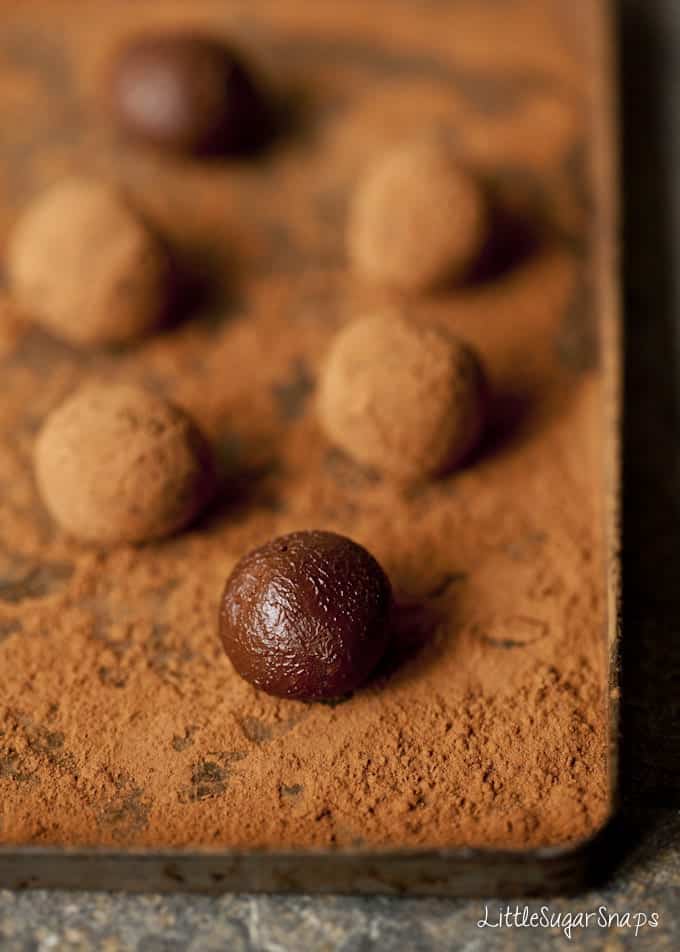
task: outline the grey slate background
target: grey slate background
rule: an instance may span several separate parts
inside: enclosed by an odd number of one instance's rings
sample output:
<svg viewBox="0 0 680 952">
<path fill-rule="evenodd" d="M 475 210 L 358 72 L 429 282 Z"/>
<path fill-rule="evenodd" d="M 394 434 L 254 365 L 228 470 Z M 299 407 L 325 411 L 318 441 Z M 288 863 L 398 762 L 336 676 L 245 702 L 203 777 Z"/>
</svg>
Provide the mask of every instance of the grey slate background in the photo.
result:
<svg viewBox="0 0 680 952">
<path fill-rule="evenodd" d="M 634 935 L 634 929 L 574 929 L 571 942 L 559 929 L 478 929 L 487 902 L 490 918 L 497 914 L 499 900 L 420 900 L 377 898 L 126 896 L 85 893 L 0 892 L 0 951 L 84 950 L 166 952 L 337 950 L 344 952 L 509 949 L 680 949 L 680 495 L 679 413 L 680 409 L 680 302 L 677 273 L 680 269 L 680 0 L 623 0 L 621 7 L 621 84 L 624 120 L 625 241 L 624 272 L 627 344 L 624 485 L 624 612 L 623 821 L 611 878 L 584 895 L 531 901 L 531 911 L 549 903 L 551 912 L 595 911 L 603 903 L 610 912 L 660 914 L 659 928 Z"/>
</svg>

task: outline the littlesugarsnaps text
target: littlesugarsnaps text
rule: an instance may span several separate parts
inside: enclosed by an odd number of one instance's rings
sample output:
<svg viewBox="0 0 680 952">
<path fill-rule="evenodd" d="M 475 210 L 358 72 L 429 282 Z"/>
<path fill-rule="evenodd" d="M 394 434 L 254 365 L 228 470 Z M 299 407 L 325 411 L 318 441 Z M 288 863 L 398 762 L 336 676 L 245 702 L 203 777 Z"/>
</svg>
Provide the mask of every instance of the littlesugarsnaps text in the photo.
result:
<svg viewBox="0 0 680 952">
<path fill-rule="evenodd" d="M 660 913 L 649 911 L 610 911 L 605 904 L 589 911 L 554 911 L 548 904 L 533 909 L 529 906 L 511 905 L 492 907 L 485 904 L 482 917 L 477 922 L 478 928 L 505 929 L 521 928 L 536 929 L 556 929 L 561 931 L 569 941 L 576 931 L 584 929 L 633 930 L 635 936 L 648 929 L 656 929 L 659 925 Z"/>
</svg>

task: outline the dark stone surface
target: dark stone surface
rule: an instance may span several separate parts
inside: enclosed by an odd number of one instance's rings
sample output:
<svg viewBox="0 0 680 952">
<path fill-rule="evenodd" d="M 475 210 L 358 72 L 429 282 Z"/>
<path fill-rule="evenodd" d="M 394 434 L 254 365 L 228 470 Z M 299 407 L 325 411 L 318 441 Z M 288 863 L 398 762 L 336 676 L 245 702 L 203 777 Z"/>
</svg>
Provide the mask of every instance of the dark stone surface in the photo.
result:
<svg viewBox="0 0 680 952">
<path fill-rule="evenodd" d="M 0 893 L 0 948 L 5 952 L 60 949 L 143 950 L 258 950 L 337 949 L 346 952 L 458 949 L 671 949 L 680 948 L 680 584 L 676 577 L 680 563 L 679 422 L 680 303 L 675 268 L 680 239 L 680 4 L 675 0 L 623 0 L 622 82 L 624 111 L 625 249 L 623 269 L 627 326 L 624 527 L 624 753 L 622 782 L 625 809 L 620 841 L 625 855 L 606 885 L 577 897 L 532 901 L 532 912 L 547 903 L 552 913 L 594 912 L 604 903 L 610 913 L 659 913 L 659 927 L 643 929 L 636 938 L 634 925 L 603 931 L 592 922 L 588 929 L 574 928 L 571 941 L 558 929 L 478 929 L 487 901 L 490 919 L 498 914 L 498 900 L 430 900 L 373 898 L 124 896 L 84 893 Z"/>
<path fill-rule="evenodd" d="M 643 927 L 636 938 L 634 923 L 607 931 L 596 927 L 594 917 L 587 929 L 574 927 L 570 941 L 561 929 L 477 928 L 487 905 L 489 922 L 498 918 L 498 899 L 458 900 L 334 897 L 226 896 L 220 898 L 176 896 L 129 896 L 86 893 L 0 892 L 0 947 L 4 952 L 97 949 L 103 952 L 184 952 L 303 952 L 321 950 L 344 952 L 427 952 L 431 950 L 542 949 L 626 950 L 676 949 L 680 940 L 675 922 L 680 894 L 680 852 L 672 844 L 680 841 L 680 818 L 677 812 L 657 810 L 630 823 L 630 835 L 638 844 L 617 874 L 604 888 L 575 897 L 530 901 L 528 910 L 535 912 L 548 905 L 551 915 L 575 916 L 580 912 L 596 913 L 604 905 L 608 914 L 659 914 L 658 928 Z"/>
</svg>

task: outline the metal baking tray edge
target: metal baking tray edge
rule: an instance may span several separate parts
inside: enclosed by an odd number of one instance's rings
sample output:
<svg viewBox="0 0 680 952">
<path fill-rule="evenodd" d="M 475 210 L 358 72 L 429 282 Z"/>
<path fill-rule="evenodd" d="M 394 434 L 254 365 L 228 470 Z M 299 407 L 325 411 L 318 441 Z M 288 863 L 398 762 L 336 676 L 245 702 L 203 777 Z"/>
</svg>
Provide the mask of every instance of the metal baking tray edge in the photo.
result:
<svg viewBox="0 0 680 952">
<path fill-rule="evenodd" d="M 610 756 L 609 767 L 610 809 L 608 821 L 592 837 L 574 844 L 521 851 L 479 848 L 268 851 L 119 850 L 84 848 L 0 846 L 0 887 L 18 890 L 30 888 L 96 889 L 133 891 L 362 893 L 369 894 L 467 896 L 524 896 L 572 893 L 602 878 L 616 860 L 621 844 L 617 820 L 618 800 L 620 697 L 620 472 L 622 332 L 619 287 L 619 180 L 616 78 L 616 24 L 612 0 L 605 0 L 597 6 L 597 28 L 591 38 L 593 71 L 591 164 L 596 200 L 593 258 L 604 386 L 603 407 L 606 565 L 607 629 L 609 676 Z"/>
</svg>

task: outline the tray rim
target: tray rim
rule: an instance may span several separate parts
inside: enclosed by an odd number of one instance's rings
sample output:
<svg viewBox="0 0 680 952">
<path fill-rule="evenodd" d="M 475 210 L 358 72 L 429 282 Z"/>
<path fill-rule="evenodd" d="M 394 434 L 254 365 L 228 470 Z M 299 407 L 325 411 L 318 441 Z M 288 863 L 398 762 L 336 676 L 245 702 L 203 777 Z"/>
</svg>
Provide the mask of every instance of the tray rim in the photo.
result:
<svg viewBox="0 0 680 952">
<path fill-rule="evenodd" d="M 607 872 L 612 858 L 617 854 L 619 818 L 615 813 L 590 837 L 575 844 L 520 850 L 464 847 L 438 848 L 307 849 L 303 851 L 243 850 L 190 850 L 141 848 L 118 850 L 95 847 L 0 847 L 0 887 L 18 890 L 41 888 L 82 889 L 133 892 L 191 892 L 211 894 L 230 892 L 367 894 L 464 897 L 494 894 L 502 897 L 572 894 L 599 880 Z"/>
<path fill-rule="evenodd" d="M 568 844 L 523 850 L 480 847 L 288 849 L 166 849 L 0 845 L 0 889 L 54 888 L 141 892 L 256 892 L 466 896 L 495 895 L 499 897 L 568 894 L 596 882 L 608 872 L 622 849 L 619 834 L 621 579 L 620 556 L 621 522 L 621 446 L 623 338 L 619 281 L 620 235 L 620 165 L 618 156 L 617 35 L 618 18 L 615 0 L 594 0 L 593 59 L 598 121 L 592 124 L 591 173 L 598 185 L 597 238 L 592 254 L 599 315 L 604 441 L 603 464 L 607 615 L 605 625 L 608 649 L 609 725 L 609 812 L 602 826 L 585 839 Z"/>
</svg>

